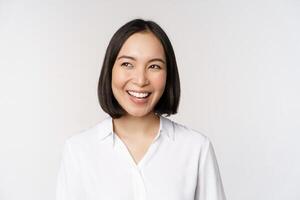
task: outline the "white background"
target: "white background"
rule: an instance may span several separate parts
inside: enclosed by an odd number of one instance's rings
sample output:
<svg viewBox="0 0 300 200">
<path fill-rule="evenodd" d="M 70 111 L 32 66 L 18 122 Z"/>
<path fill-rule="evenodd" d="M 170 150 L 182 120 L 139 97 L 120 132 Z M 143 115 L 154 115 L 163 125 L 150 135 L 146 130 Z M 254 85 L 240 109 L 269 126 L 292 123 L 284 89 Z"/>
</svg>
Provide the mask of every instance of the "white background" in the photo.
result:
<svg viewBox="0 0 300 200">
<path fill-rule="evenodd" d="M 243 1 L 236 0 L 218 1 L 214 0 L 184 1 L 86 1 L 82 0 L 72 1 L 50 0 L 44 1 L 0 0 L 0 160 L 0 200 L 54 200 L 56 175 L 59 165 L 63 142 L 68 137 L 101 121 L 106 115 L 100 108 L 97 98 L 97 84 L 105 51 L 112 34 L 122 25 L 133 18 L 140 17 L 154 20 L 164 28 L 173 43 L 178 62 L 182 86 L 182 94 L 179 111 L 172 119 L 204 133 L 213 141 L 216 152 L 226 193 L 228 200 L 300 200 L 300 149 L 299 145 L 300 133 L 300 2 L 296 0 L 265 0 Z"/>
</svg>

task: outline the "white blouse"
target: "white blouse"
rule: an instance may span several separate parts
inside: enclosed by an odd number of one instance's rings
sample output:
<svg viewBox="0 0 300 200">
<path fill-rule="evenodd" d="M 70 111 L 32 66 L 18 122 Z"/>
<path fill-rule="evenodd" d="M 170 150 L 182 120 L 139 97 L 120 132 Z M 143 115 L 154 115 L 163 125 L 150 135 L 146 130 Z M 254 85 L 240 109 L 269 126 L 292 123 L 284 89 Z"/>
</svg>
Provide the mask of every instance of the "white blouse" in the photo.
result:
<svg viewBox="0 0 300 200">
<path fill-rule="evenodd" d="M 142 159 L 136 164 L 124 143 L 113 131 L 112 117 L 108 117 L 96 125 L 70 137 L 65 142 L 61 165 L 58 174 L 56 193 L 56 200 L 226 200 L 217 163 L 212 144 L 205 135 L 173 121 L 160 115 L 160 127 L 158 133 Z"/>
</svg>

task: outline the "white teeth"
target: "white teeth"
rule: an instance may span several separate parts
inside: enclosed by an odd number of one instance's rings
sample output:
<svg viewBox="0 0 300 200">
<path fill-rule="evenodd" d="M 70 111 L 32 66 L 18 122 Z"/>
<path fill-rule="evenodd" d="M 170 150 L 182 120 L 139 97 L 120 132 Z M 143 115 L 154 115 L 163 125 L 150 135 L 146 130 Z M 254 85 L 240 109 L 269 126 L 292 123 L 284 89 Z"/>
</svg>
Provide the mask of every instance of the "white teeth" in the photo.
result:
<svg viewBox="0 0 300 200">
<path fill-rule="evenodd" d="M 149 93 L 141 93 L 132 91 L 128 91 L 129 94 L 136 97 L 141 98 L 146 98 L 144 97 L 148 96 Z"/>
</svg>

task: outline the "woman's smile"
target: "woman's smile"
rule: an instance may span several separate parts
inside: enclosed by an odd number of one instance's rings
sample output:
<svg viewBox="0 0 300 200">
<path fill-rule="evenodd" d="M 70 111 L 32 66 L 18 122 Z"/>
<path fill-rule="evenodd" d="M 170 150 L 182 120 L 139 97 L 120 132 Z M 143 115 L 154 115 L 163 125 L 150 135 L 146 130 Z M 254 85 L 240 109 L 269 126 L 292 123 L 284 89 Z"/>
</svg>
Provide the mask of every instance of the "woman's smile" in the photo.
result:
<svg viewBox="0 0 300 200">
<path fill-rule="evenodd" d="M 131 90 L 126 92 L 128 93 L 128 94 L 131 101 L 136 104 L 138 105 L 142 105 L 148 102 L 148 100 L 150 97 L 151 93 L 149 92 L 136 92 Z"/>
<path fill-rule="evenodd" d="M 148 92 L 140 92 L 129 90 L 128 89 L 127 93 L 132 96 L 139 98 L 146 98 L 152 93 Z"/>
</svg>

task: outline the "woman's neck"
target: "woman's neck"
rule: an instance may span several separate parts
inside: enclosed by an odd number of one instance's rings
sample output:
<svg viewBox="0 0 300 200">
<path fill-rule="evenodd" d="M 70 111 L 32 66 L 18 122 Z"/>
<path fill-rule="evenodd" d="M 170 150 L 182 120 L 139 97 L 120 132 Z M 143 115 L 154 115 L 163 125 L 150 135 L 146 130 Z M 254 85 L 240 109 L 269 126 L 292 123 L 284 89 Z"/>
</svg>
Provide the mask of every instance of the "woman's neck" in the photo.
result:
<svg viewBox="0 0 300 200">
<path fill-rule="evenodd" d="M 158 132 L 159 128 L 159 120 L 160 122 L 159 116 L 153 113 L 149 113 L 148 115 L 141 117 L 136 117 L 129 115 L 122 116 L 122 117 L 117 119 L 113 119 L 114 132 L 119 136 L 122 138 L 132 138 L 147 137 L 151 137 Z"/>
</svg>

